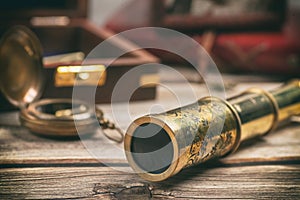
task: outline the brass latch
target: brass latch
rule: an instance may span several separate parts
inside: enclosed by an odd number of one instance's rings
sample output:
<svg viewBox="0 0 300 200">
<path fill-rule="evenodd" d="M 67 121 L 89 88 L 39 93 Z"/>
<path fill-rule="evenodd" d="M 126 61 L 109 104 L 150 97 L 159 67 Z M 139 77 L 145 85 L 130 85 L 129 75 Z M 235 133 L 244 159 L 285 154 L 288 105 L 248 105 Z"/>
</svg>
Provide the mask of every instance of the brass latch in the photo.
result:
<svg viewBox="0 0 300 200">
<path fill-rule="evenodd" d="M 96 85 L 101 86 L 105 84 L 106 79 L 106 75 L 105 66 L 103 65 L 84 65 L 82 66 L 60 66 L 56 69 L 55 76 L 55 86 L 58 87 L 67 87 L 74 86 L 75 84 L 80 86 L 87 85 L 94 86 Z"/>
</svg>

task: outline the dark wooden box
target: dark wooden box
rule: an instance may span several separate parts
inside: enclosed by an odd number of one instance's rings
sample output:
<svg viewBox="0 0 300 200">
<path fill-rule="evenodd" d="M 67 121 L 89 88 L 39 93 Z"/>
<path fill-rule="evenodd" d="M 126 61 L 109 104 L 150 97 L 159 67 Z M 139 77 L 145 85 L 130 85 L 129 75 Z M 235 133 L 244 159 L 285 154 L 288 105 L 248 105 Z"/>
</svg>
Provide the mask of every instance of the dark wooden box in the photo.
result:
<svg viewBox="0 0 300 200">
<path fill-rule="evenodd" d="M 87 0 L 42 0 L 44 1 L 34 0 L 24 1 L 20 0 L 4 1 L 1 7 L 1 18 L 0 35 L 14 25 L 24 25 L 30 28 L 38 37 L 42 45 L 45 56 L 71 52 L 81 51 L 86 55 L 101 42 L 115 34 L 104 28 L 100 28 L 93 24 L 86 18 L 87 14 Z M 123 38 L 119 38 L 112 39 L 107 52 L 102 52 L 101 56 L 93 60 L 93 64 L 110 64 L 106 69 L 106 80 L 103 86 L 98 86 L 95 96 L 96 103 L 106 103 L 110 102 L 113 89 L 120 77 L 129 70 L 136 66 L 147 63 L 157 63 L 158 59 L 144 50 L 136 50 L 138 47 Z M 42 98 L 71 98 L 73 87 L 56 87 L 54 84 L 54 77 L 57 66 L 45 66 L 45 75 L 46 85 Z M 142 100 L 155 98 L 156 88 L 153 84 L 146 87 L 139 87 L 140 81 L 143 76 L 156 74 L 156 70 L 150 68 L 146 72 L 134 74 L 130 83 L 136 85 L 138 89 L 133 94 L 130 100 Z M 8 108 L 3 97 L 0 97 L 1 106 L 0 110 Z M 118 52 L 127 52 L 111 63 L 111 61 Z M 57 24 L 55 19 L 63 16 L 67 21 Z M 92 87 L 86 86 L 80 86 L 80 90 L 86 91 Z M 120 97 L 116 100 L 120 101 L 127 100 Z"/>
</svg>

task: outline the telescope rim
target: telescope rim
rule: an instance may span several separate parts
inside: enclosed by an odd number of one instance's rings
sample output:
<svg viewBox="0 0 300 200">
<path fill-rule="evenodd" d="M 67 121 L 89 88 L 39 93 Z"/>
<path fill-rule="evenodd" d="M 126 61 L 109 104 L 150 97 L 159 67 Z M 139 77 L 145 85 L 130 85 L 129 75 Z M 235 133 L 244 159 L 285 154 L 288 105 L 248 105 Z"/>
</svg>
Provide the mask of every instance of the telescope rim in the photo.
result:
<svg viewBox="0 0 300 200">
<path fill-rule="evenodd" d="M 125 154 L 129 164 L 132 168 L 138 175 L 144 179 L 154 182 L 162 181 L 168 178 L 174 174 L 176 173 L 179 159 L 179 150 L 177 141 L 174 133 L 170 127 L 170 126 L 160 119 L 157 118 L 153 116 L 148 115 L 137 119 L 133 122 L 132 122 L 127 131 L 125 135 L 124 142 L 124 143 Z M 143 124 L 154 124 L 160 126 L 168 135 L 172 144 L 173 148 L 173 158 L 168 168 L 161 173 L 154 173 L 148 172 L 141 168 L 136 162 L 132 155 L 131 148 L 132 141 L 133 135 L 136 129 Z"/>
</svg>

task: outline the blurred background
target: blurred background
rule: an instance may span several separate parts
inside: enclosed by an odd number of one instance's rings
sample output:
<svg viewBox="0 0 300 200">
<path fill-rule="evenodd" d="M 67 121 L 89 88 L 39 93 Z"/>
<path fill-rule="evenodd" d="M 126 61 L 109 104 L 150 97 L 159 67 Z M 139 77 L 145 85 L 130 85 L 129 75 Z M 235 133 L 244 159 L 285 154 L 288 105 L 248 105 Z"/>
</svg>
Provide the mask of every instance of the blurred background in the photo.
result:
<svg viewBox="0 0 300 200">
<path fill-rule="evenodd" d="M 116 12 L 132 0 L 112 0 L 114 1 L 108 0 L 100 0 L 102 1 L 96 0 L 90 0 L 89 11 L 89 18 L 95 23 L 99 25 L 105 25 L 106 21 L 111 18 L 114 14 Z M 300 9 L 300 1 L 298 0 L 288 0 L 288 4 L 290 8 L 296 8 Z"/>
<path fill-rule="evenodd" d="M 225 0 L 215 0 L 211 1 L 205 0 L 139 0 L 95 1 L 90 1 L 89 17 L 94 23 L 112 30 L 117 33 L 134 28 L 149 26 L 153 26 L 164 27 L 179 31 L 190 36 L 202 45 L 212 57 L 221 71 L 225 73 L 247 73 L 265 75 L 277 76 L 289 78 L 295 76 L 299 77 L 300 71 L 300 41 L 298 37 L 300 30 L 299 14 L 300 2 L 296 0 L 264 0 L 260 1 L 252 0 L 243 0 L 239 1 Z M 184 64 L 183 60 L 167 52 L 163 52 L 155 50 L 150 50 L 150 52 L 159 57 L 163 63 Z M 152 42 L 159 39 L 149 33 L 149 35 L 138 36 L 138 35 L 127 38 L 136 43 L 142 45 Z"/>
<path fill-rule="evenodd" d="M 55 0 L 26 0 L 10 0 L 3 3 L 0 9 L 1 13 L 1 21 L 0 32 L 1 36 L 14 25 L 25 25 L 36 35 L 43 51 L 36 54 L 44 57 L 69 53 L 78 52 L 87 57 L 94 48 L 108 38 L 124 31 L 142 27 L 161 27 L 171 29 L 187 35 L 202 46 L 213 60 L 222 74 L 226 86 L 235 85 L 241 82 L 282 81 L 300 77 L 300 1 L 296 0 L 155 0 Z M 149 63 L 161 63 L 169 66 L 184 75 L 189 82 L 203 83 L 203 79 L 187 61 L 187 57 L 193 57 L 197 62 L 198 68 L 204 72 L 212 67 L 208 66 L 203 58 L 192 48 L 187 47 L 186 42 L 181 42 L 175 37 L 164 37 L 151 30 L 142 34 L 130 34 L 108 43 L 104 50 L 99 51 L 87 59 L 82 56 L 79 60 L 59 61 L 51 65 L 42 57 L 43 83 L 39 83 L 43 89 L 42 98 L 71 98 L 74 82 L 80 74 L 70 74 L 62 76 L 57 68 L 62 65 L 80 65 L 84 59 L 91 61 L 95 64 L 103 64 L 108 66 L 105 71 L 107 76 L 97 88 L 96 103 L 109 103 L 113 89 L 119 79 L 128 71 L 137 66 Z M 164 68 L 158 72 L 155 67 L 148 67 L 149 71 L 134 75 L 127 85 L 132 85 L 138 89 L 131 99 L 140 100 L 154 99 L 156 94 L 156 84 L 160 81 L 171 81 L 176 82 L 179 77 Z M 3 85 L 7 85 L 3 78 L 9 80 L 18 79 L 14 71 L 25 70 L 28 66 L 15 65 L 11 66 L 4 64 L 1 69 L 3 80 Z M 170 52 L 152 48 L 135 51 L 139 46 L 145 46 L 153 44 L 162 44 L 163 41 L 175 49 L 186 53 L 186 57 L 181 57 Z M 84 93 L 89 90 L 91 80 L 86 78 L 80 87 Z M 7 59 L 7 63 L 13 63 L 9 59 L 14 56 L 19 57 L 15 54 L 3 55 L 3 60 Z M 27 48 L 24 42 L 27 38 L 15 41 Z M 25 52 L 19 56 L 25 55 L 30 61 L 31 57 Z M 0 95 L 0 103 L 6 99 Z M 29 72 L 26 81 L 32 78 Z M 7 87 L 5 94 L 13 87 Z M 117 62 L 111 62 L 113 58 L 117 58 Z M 140 87 L 142 83 L 148 87 Z M 2 107 L 6 108 L 7 101 Z"/>
</svg>

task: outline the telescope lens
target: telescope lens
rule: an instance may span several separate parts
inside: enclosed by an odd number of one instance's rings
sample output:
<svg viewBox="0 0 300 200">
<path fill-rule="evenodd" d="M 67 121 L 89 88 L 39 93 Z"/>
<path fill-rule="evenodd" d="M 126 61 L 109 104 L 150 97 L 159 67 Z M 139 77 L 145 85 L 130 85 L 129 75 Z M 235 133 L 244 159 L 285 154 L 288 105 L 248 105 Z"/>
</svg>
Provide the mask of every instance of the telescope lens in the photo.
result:
<svg viewBox="0 0 300 200">
<path fill-rule="evenodd" d="M 166 131 L 160 126 L 156 124 L 149 123 L 145 123 L 136 128 L 134 132 L 132 137 L 131 148 L 132 156 L 135 162 L 140 168 L 148 173 L 157 174 L 163 173 L 164 171 L 168 169 L 172 162 L 173 158 L 174 151 L 173 146 L 171 139 Z"/>
</svg>

